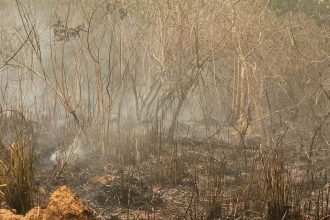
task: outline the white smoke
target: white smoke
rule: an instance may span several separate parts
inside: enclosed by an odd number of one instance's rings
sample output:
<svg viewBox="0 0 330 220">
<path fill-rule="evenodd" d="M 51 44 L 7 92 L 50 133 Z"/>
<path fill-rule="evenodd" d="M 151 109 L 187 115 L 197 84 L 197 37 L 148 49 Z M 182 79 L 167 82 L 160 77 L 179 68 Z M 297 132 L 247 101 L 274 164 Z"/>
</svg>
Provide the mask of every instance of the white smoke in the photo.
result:
<svg viewBox="0 0 330 220">
<path fill-rule="evenodd" d="M 82 143 L 81 137 L 80 136 L 76 136 L 74 139 L 72 144 L 65 150 L 57 150 L 52 153 L 49 159 L 52 163 L 56 163 L 60 161 L 64 161 L 73 162 L 79 160 L 83 160 L 87 155 L 86 149 Z"/>
</svg>

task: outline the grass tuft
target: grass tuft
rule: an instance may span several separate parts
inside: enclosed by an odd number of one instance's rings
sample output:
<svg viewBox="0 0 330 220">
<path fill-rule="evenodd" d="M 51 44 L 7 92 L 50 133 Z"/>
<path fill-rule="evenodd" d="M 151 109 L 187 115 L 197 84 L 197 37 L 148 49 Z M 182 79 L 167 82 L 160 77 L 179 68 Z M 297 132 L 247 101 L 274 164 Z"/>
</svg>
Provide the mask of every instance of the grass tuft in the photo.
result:
<svg viewBox="0 0 330 220">
<path fill-rule="evenodd" d="M 6 153 L 9 154 L 8 160 L 4 161 L 0 161 L 2 165 L 0 171 L 0 180 L 3 186 L 4 186 L 1 190 L 5 200 L 11 209 L 15 209 L 19 213 L 25 213 L 30 210 L 33 206 L 33 198 L 34 176 L 34 166 L 35 160 L 32 146 L 28 143 L 24 141 L 21 134 L 18 134 L 16 139 L 14 143 L 10 146 Z"/>
</svg>

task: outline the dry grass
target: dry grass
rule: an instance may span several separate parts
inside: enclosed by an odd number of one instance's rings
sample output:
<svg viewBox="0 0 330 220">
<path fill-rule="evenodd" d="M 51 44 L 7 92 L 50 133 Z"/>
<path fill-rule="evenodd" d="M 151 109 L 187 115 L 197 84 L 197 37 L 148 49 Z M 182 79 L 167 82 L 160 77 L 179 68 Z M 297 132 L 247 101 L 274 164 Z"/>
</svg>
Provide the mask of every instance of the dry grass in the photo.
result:
<svg viewBox="0 0 330 220">
<path fill-rule="evenodd" d="M 15 136 L 14 141 L 10 144 L 2 144 L 1 149 L 0 164 L 1 162 L 0 171 L 1 193 L 6 203 L 11 209 L 15 209 L 19 213 L 25 213 L 33 207 L 35 172 L 35 155 L 33 149 L 33 141 L 32 130 L 29 130 L 28 124 L 23 115 L 13 111 L 14 114 L 9 117 L 1 117 L 1 131 L 3 136 Z"/>
<path fill-rule="evenodd" d="M 10 208 L 15 209 L 19 213 L 25 213 L 33 207 L 34 175 L 34 156 L 33 152 L 32 147 L 23 141 L 21 136 L 19 134 L 16 140 L 10 147 L 10 154 L 8 164 L 2 161 L 1 178 L 1 182 L 5 185 L 2 191 L 6 202 Z"/>
</svg>

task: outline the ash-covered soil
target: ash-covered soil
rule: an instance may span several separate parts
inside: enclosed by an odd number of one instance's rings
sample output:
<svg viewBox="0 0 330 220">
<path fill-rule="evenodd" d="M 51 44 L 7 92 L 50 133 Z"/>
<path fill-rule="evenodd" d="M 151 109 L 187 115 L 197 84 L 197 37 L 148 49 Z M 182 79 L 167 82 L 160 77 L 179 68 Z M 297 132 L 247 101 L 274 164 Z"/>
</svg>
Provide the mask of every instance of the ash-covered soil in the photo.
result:
<svg viewBox="0 0 330 220">
<path fill-rule="evenodd" d="M 197 144 L 190 141 L 182 141 L 164 147 L 162 156 L 152 155 L 146 159 L 126 161 L 120 161 L 112 156 L 105 157 L 97 150 L 91 151 L 84 157 L 65 161 L 60 159 L 56 163 L 39 166 L 37 174 L 38 195 L 41 205 L 47 202 L 50 192 L 63 185 L 69 186 L 83 201 L 91 207 L 97 217 L 103 219 L 131 219 L 267 219 L 267 210 L 271 196 L 267 198 L 267 174 L 263 173 L 266 166 L 270 166 L 266 161 L 274 159 L 270 150 L 263 152 L 258 149 L 245 149 L 239 146 L 226 145 L 222 142 L 215 142 L 211 144 L 206 142 Z M 318 202 L 320 203 L 320 191 L 325 204 L 326 194 L 329 193 L 329 183 L 327 177 L 330 166 L 326 166 L 328 159 L 323 156 L 313 163 L 314 181 L 309 178 L 307 171 L 310 161 L 305 159 L 303 152 L 280 148 L 275 155 L 281 159 L 275 162 L 275 172 L 282 172 L 284 184 L 290 187 L 292 198 L 287 198 L 292 208 L 306 209 L 307 219 L 317 219 L 314 214 L 313 207 Z M 299 197 L 299 206 L 295 199 L 294 196 Z M 310 196 L 312 190 L 314 198 Z"/>
<path fill-rule="evenodd" d="M 74 201 L 75 196 L 86 205 L 86 210 L 97 219 L 232 219 L 275 219 L 280 215 L 286 215 L 288 219 L 322 219 L 330 211 L 329 204 L 329 155 L 319 151 L 314 153 L 312 158 L 308 158 L 304 149 L 299 147 L 282 145 L 275 148 L 262 149 L 257 146 L 242 146 L 215 139 L 201 140 L 189 138 L 182 138 L 172 143 L 160 142 L 150 139 L 150 133 L 143 136 L 127 136 L 114 138 L 111 146 L 113 150 L 104 152 L 99 147 L 95 147 L 93 138 L 86 140 L 86 136 L 75 129 L 69 127 L 50 132 L 40 127 L 36 131 L 35 208 L 31 212 L 46 213 L 63 213 L 74 214 L 79 219 L 80 212 L 74 212 L 75 208 L 68 205 L 72 203 L 57 197 L 59 201 L 54 203 L 54 192 L 64 186 L 72 193 L 64 193 L 69 201 Z M 283 206 L 278 206 L 277 196 L 281 197 Z M 5 209 L 0 214 L 13 214 Z M 272 207 L 281 212 L 277 214 L 272 212 Z M 1 208 L 8 208 L 4 202 Z"/>
</svg>

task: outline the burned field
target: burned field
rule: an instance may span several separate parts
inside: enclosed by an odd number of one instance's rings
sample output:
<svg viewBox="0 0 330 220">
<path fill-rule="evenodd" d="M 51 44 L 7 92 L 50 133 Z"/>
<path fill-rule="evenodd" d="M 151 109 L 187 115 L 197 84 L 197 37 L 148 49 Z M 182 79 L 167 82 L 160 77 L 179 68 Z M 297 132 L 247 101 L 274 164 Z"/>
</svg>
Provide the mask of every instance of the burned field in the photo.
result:
<svg viewBox="0 0 330 220">
<path fill-rule="evenodd" d="M 68 187 L 86 206 L 96 219 L 258 219 L 276 219 L 284 217 L 288 219 L 326 219 L 329 212 L 329 155 L 313 154 L 314 161 L 309 160 L 302 148 L 293 149 L 282 144 L 275 148 L 260 149 L 260 144 L 253 140 L 247 141 L 247 145 L 232 144 L 214 139 L 196 141 L 190 137 L 181 137 L 170 143 L 159 139 L 152 127 L 146 133 L 133 136 L 134 127 L 130 125 L 131 131 L 127 129 L 125 134 L 116 134 L 112 137 L 116 140 L 113 152 L 105 155 L 97 148 L 90 144 L 97 140 L 97 135 L 93 135 L 96 139 L 87 141 L 84 136 L 74 124 L 60 129 L 56 139 L 50 141 L 54 134 L 54 130 L 49 130 L 35 123 L 34 133 L 43 135 L 34 135 L 33 160 L 29 162 L 34 164 L 33 169 L 34 175 L 31 195 L 33 206 L 41 208 L 45 213 L 49 213 L 47 205 L 52 199 L 52 193 L 62 186 Z M 18 208 L 22 205 L 16 201 L 22 194 L 10 194 L 11 198 L 3 197 L 3 208 L 12 209 L 6 201 L 12 201 Z M 29 146 L 14 148 L 9 157 L 14 162 L 20 151 L 27 151 Z M 14 184 L 15 189 L 30 187 L 17 179 L 11 179 L 7 184 Z M 13 117 L 4 118 L 7 131 L 11 130 L 9 124 L 20 119 Z M 26 167 L 19 164 L 15 167 L 8 167 L 7 172 L 15 173 Z M 2 152 L 2 157 L 8 149 L 4 148 Z M 64 204 L 61 210 L 69 206 Z M 68 196 L 64 193 L 62 200 Z M 85 132 L 96 132 L 92 129 Z M 22 129 L 22 134 L 28 130 Z M 85 219 L 79 216 L 75 219 Z"/>
<path fill-rule="evenodd" d="M 330 1 L 302 0 L 254 0 L 248 1 L 192 0 L 186 1 L 114 0 L 0 0 L 0 219 L 41 219 L 45 220 L 86 219 L 163 219 L 210 220 L 217 219 L 240 220 L 325 220 L 330 219 L 330 64 L 329 23 Z"/>
</svg>

